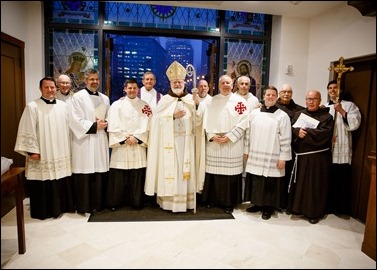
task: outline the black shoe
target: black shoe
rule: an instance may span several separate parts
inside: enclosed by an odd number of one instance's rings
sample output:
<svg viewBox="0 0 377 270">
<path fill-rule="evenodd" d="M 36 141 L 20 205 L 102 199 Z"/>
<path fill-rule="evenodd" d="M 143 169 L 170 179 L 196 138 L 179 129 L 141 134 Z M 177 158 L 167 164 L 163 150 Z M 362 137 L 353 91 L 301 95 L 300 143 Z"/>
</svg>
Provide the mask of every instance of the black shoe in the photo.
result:
<svg viewBox="0 0 377 270">
<path fill-rule="evenodd" d="M 208 203 L 207 205 L 206 203 L 206 208 L 213 208 L 214 206 L 214 204 L 212 203 Z"/>
<path fill-rule="evenodd" d="M 309 223 L 314 224 L 318 223 L 319 221 L 319 219 L 317 218 L 311 218 L 310 220 L 309 218 Z"/>
<path fill-rule="evenodd" d="M 253 206 L 249 207 L 245 210 L 247 211 L 245 212 L 254 213 L 258 212 L 262 210 L 262 207 L 255 205 Z"/>
<path fill-rule="evenodd" d="M 271 218 L 272 213 L 268 211 L 264 211 L 262 215 L 262 219 L 267 220 Z"/>
<path fill-rule="evenodd" d="M 232 214 L 234 209 L 232 208 L 234 207 L 227 207 L 224 209 L 225 213 L 230 214 Z"/>
<path fill-rule="evenodd" d="M 144 203 L 144 206 L 147 207 L 158 208 L 159 206 L 157 202 L 155 201 L 148 201 Z"/>
</svg>

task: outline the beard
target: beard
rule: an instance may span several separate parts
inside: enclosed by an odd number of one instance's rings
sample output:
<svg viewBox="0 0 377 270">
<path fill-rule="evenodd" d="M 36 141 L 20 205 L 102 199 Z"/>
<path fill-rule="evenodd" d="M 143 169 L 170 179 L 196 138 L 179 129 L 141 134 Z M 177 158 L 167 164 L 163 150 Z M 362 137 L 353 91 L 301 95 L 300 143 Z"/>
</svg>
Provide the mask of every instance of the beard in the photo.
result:
<svg viewBox="0 0 377 270">
<path fill-rule="evenodd" d="M 181 95 L 183 92 L 184 88 L 172 88 L 172 92 L 177 95 Z"/>
</svg>

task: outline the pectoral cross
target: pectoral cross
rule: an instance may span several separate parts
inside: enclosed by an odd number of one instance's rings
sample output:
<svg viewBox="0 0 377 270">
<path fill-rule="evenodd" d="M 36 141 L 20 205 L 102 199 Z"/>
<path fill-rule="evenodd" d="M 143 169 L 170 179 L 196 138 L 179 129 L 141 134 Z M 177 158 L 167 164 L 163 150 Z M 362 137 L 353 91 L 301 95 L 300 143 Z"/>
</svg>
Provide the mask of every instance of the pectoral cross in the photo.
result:
<svg viewBox="0 0 377 270">
<path fill-rule="evenodd" d="M 339 64 L 334 67 L 334 66 L 329 67 L 329 70 L 337 73 L 337 95 L 336 102 L 338 102 L 340 92 L 340 88 L 341 78 L 343 74 L 344 73 L 348 71 L 353 71 L 354 69 L 352 66 L 348 67 L 346 67 L 343 63 L 344 59 L 345 58 L 341 57 L 339 59 Z"/>
</svg>

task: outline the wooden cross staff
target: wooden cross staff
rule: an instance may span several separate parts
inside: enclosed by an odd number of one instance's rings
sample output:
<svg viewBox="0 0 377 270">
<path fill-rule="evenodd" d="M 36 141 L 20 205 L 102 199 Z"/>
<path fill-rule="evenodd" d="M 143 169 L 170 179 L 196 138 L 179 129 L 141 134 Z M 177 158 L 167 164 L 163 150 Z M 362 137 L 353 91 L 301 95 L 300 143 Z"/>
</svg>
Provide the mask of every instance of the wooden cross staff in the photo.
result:
<svg viewBox="0 0 377 270">
<path fill-rule="evenodd" d="M 339 59 L 339 64 L 334 67 L 334 66 L 329 67 L 328 69 L 337 73 L 337 93 L 336 102 L 338 102 L 340 93 L 340 90 L 341 78 L 343 74 L 344 73 L 348 71 L 353 71 L 354 69 L 352 66 L 348 67 L 346 67 L 343 63 L 344 59 L 345 58 L 341 57 Z"/>
<path fill-rule="evenodd" d="M 340 88 L 341 78 L 343 74 L 344 73 L 348 71 L 352 71 L 355 69 L 351 66 L 349 67 L 345 67 L 345 65 L 343 63 L 344 58 L 340 56 L 339 60 L 339 64 L 334 67 L 332 66 L 328 69 L 331 71 L 335 71 L 337 74 L 337 92 L 336 101 L 334 102 L 338 103 L 339 102 Z M 337 114 L 338 114 L 335 110 L 334 112 L 334 126 L 332 142 L 332 151 L 333 151 L 337 137 L 337 123 L 336 125 L 337 118 Z"/>
</svg>

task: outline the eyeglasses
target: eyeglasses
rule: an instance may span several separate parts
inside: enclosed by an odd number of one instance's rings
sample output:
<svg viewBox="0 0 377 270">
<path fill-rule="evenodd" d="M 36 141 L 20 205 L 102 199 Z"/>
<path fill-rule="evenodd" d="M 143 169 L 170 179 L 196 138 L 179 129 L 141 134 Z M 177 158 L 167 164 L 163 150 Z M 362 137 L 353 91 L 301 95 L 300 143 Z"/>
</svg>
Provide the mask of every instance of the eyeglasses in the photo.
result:
<svg viewBox="0 0 377 270">
<path fill-rule="evenodd" d="M 316 102 L 320 100 L 319 98 L 306 98 L 306 101 L 311 102 L 315 101 Z"/>
</svg>

